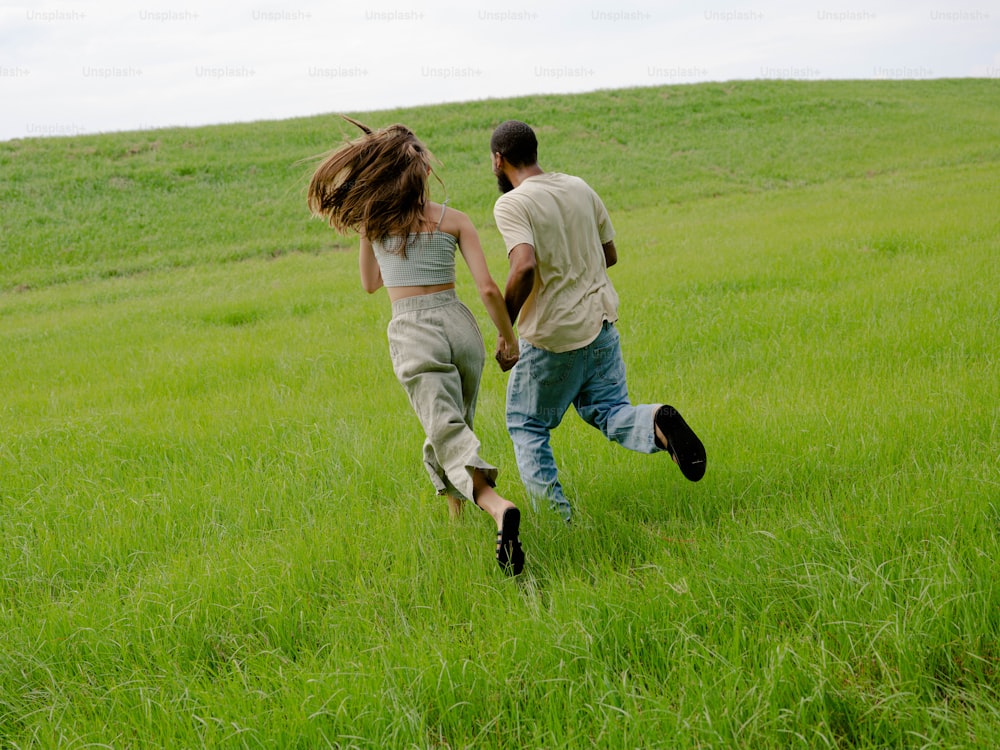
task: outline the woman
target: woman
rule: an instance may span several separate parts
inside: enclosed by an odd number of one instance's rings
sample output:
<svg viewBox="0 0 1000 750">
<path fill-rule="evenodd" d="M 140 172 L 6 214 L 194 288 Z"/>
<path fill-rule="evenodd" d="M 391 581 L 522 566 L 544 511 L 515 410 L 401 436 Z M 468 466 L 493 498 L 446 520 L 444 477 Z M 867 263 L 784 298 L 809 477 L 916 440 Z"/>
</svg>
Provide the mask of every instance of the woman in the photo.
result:
<svg viewBox="0 0 1000 750">
<path fill-rule="evenodd" d="M 360 274 L 363 288 L 370 294 L 385 286 L 392 303 L 392 317 L 387 330 L 393 367 L 425 431 L 424 463 L 438 493 L 447 495 L 454 515 L 461 509 L 462 499 L 471 499 L 497 523 L 496 559 L 503 571 L 517 576 L 524 566 L 524 553 L 519 540 L 520 511 L 494 489 L 497 469 L 479 457 L 480 443 L 473 431 L 473 419 L 485 354 L 484 342 L 472 312 L 458 299 L 455 289 L 455 250 L 459 248 L 500 338 L 498 357 L 502 367 L 513 366 L 519 356 L 518 341 L 507 313 L 504 298 L 490 274 L 476 230 L 465 214 L 429 200 L 428 177 L 431 172 L 431 154 L 407 127 L 396 124 L 376 131 L 345 117 L 365 134 L 328 155 L 315 171 L 308 192 L 308 204 L 314 215 L 323 217 L 338 231 L 356 230 L 360 235 Z"/>
</svg>

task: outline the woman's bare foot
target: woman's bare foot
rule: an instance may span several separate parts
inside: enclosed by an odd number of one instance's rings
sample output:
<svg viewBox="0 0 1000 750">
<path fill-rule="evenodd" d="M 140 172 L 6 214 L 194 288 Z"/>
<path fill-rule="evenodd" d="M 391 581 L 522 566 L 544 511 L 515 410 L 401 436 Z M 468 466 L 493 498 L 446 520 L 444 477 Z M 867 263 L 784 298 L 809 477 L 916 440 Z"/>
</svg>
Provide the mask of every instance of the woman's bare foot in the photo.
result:
<svg viewBox="0 0 1000 750">
<path fill-rule="evenodd" d="M 449 515 L 452 520 L 456 520 L 460 518 L 464 507 L 464 501 L 451 495 L 446 495 L 448 505 Z"/>
</svg>

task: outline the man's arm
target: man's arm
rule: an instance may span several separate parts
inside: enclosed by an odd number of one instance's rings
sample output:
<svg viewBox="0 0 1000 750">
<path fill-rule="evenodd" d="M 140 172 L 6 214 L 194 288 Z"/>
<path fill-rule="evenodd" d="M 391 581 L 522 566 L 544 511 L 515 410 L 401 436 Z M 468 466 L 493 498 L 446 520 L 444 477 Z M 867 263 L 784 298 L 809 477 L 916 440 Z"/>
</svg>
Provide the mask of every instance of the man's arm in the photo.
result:
<svg viewBox="0 0 1000 750">
<path fill-rule="evenodd" d="M 534 285 L 536 261 L 533 245 L 522 243 L 517 245 L 510 251 L 509 256 L 510 269 L 505 288 L 505 301 L 508 314 L 512 322 L 516 322 L 521 309 L 530 295 Z"/>
<path fill-rule="evenodd" d="M 613 239 L 602 245 L 606 262 L 606 267 L 609 268 L 616 264 L 618 259 L 616 248 Z"/>
</svg>

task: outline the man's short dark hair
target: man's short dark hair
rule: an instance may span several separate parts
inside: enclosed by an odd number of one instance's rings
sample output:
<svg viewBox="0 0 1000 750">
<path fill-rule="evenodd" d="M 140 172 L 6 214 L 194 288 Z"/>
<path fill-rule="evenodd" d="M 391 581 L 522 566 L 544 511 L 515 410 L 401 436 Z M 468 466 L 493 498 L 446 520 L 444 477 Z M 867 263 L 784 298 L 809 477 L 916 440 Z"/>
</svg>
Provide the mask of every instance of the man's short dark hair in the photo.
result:
<svg viewBox="0 0 1000 750">
<path fill-rule="evenodd" d="M 490 144 L 491 152 L 501 154 L 505 160 L 515 167 L 531 166 L 537 163 L 537 138 L 532 128 L 522 121 L 509 120 L 500 124 L 493 132 Z"/>
</svg>

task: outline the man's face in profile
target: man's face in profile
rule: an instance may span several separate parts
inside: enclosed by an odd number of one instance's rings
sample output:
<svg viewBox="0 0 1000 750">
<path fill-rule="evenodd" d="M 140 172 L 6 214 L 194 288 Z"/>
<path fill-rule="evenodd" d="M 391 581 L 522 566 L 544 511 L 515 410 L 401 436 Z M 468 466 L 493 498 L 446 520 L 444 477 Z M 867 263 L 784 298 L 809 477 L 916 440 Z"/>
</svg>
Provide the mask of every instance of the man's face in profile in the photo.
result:
<svg viewBox="0 0 1000 750">
<path fill-rule="evenodd" d="M 502 193 L 507 193 L 515 188 L 498 164 L 497 154 L 494 156 L 493 172 L 497 179 L 498 190 Z"/>
</svg>

